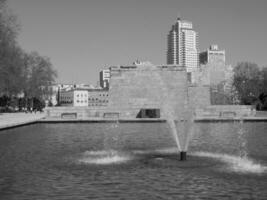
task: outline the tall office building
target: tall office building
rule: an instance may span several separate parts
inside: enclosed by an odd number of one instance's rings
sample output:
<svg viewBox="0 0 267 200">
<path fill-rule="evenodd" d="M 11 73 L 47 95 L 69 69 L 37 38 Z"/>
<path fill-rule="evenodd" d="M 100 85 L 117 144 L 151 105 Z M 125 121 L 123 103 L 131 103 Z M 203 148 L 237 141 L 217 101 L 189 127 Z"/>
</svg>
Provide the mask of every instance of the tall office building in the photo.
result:
<svg viewBox="0 0 267 200">
<path fill-rule="evenodd" d="M 168 35 L 167 59 L 167 64 L 171 64 L 185 66 L 188 73 L 196 70 L 198 67 L 198 33 L 193 30 L 193 26 L 191 22 L 182 20 L 179 17 L 176 22 L 172 27 Z"/>
</svg>

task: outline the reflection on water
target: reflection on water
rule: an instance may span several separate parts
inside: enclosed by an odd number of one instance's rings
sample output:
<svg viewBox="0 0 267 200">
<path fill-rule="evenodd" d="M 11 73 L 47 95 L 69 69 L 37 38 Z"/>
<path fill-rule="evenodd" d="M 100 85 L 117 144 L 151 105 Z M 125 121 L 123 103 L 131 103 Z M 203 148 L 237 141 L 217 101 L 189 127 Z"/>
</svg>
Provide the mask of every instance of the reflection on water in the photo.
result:
<svg viewBox="0 0 267 200">
<path fill-rule="evenodd" d="M 122 124 L 38 124 L 0 132 L 0 199 L 127 199 L 238 199 L 264 199 L 267 195 L 266 189 L 267 185 L 267 137 L 266 133 L 267 123 L 242 123 L 242 138 L 246 143 L 245 149 L 248 156 L 240 157 L 240 150 L 244 149 L 240 142 L 240 124 L 234 123 L 195 123 L 194 128 L 194 134 L 189 144 L 188 161 L 180 162 L 178 158 L 176 144 L 172 136 L 168 131 L 168 125 L 162 123 Z"/>
</svg>

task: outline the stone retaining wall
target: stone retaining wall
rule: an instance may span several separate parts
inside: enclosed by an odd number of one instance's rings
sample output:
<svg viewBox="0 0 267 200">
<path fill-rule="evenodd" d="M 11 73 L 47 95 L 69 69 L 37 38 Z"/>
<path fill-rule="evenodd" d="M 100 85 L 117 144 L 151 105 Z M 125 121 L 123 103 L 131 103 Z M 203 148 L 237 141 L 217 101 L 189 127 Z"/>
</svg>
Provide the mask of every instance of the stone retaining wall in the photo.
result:
<svg viewBox="0 0 267 200">
<path fill-rule="evenodd" d="M 204 108 L 199 108 L 195 110 L 196 119 L 197 118 L 203 118 L 207 117 L 220 118 L 230 118 L 241 117 L 245 117 L 250 116 L 248 117 L 254 116 L 256 115 L 256 111 L 253 106 L 239 105 L 209 105 L 211 106 L 207 106 Z"/>
<path fill-rule="evenodd" d="M 184 67 L 180 66 L 158 66 L 150 65 L 152 66 L 141 65 L 143 66 L 119 67 L 111 69 L 110 92 L 109 91 L 110 98 L 108 107 L 120 112 L 122 117 L 135 118 L 140 110 L 141 109 L 160 109 L 160 116 L 163 118 L 173 117 L 178 119 L 183 118 L 187 108 L 187 96 L 189 99 L 189 107 L 192 108 L 200 107 L 210 105 L 209 87 L 200 86 L 202 87 L 188 85 L 187 74 Z"/>
</svg>

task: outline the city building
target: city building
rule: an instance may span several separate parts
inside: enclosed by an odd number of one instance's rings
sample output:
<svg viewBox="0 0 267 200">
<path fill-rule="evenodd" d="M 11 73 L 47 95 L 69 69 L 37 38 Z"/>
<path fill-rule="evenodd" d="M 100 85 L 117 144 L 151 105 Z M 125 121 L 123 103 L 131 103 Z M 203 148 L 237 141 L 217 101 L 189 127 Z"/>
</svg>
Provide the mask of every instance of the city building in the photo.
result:
<svg viewBox="0 0 267 200">
<path fill-rule="evenodd" d="M 210 48 L 205 51 L 200 53 L 199 56 L 199 60 L 200 64 L 215 63 L 220 63 L 225 64 L 225 50 L 219 50 L 218 45 L 211 45 Z"/>
<path fill-rule="evenodd" d="M 233 69 L 231 65 L 226 65 L 226 55 L 225 50 L 220 50 L 217 45 L 211 45 L 207 50 L 199 54 L 200 65 L 198 70 L 192 74 L 194 77 L 196 84 L 209 85 L 211 93 L 211 104 L 229 104 L 231 100 L 230 98 L 232 89 L 233 73 Z"/>
<path fill-rule="evenodd" d="M 186 21 L 179 18 L 178 18 L 175 24 L 174 24 L 169 32 L 168 36 L 167 49 L 167 64 L 172 65 L 178 65 L 186 67 L 186 72 L 191 72 L 197 70 L 199 61 L 198 60 L 198 33 L 193 30 L 193 27 L 192 22 Z"/>
<path fill-rule="evenodd" d="M 91 107 L 98 107 L 107 106 L 109 101 L 109 91 L 106 89 L 91 89 L 89 90 L 88 91 L 88 106 Z"/>
<path fill-rule="evenodd" d="M 105 69 L 101 71 L 100 72 L 100 86 L 103 88 L 107 89 L 109 88 L 110 74 L 110 69 Z"/>
<path fill-rule="evenodd" d="M 70 90 L 61 90 L 59 94 L 59 101 L 61 106 L 72 106 L 77 107 L 84 106 L 88 106 L 88 90 L 80 89 L 72 89 Z"/>
<path fill-rule="evenodd" d="M 62 83 L 58 84 L 58 86 L 60 91 L 63 90 L 69 90 L 74 89 L 74 84 L 65 84 Z"/>
<path fill-rule="evenodd" d="M 47 98 L 46 99 L 46 105 L 49 106 L 56 106 L 58 103 L 58 92 L 60 88 L 60 85 L 58 84 L 53 84 L 48 87 L 49 94 Z"/>
<path fill-rule="evenodd" d="M 203 81 L 208 85 L 212 86 L 220 84 L 225 81 L 225 83 L 230 81 L 233 74 L 233 70 L 231 65 L 226 65 L 226 55 L 225 50 L 219 50 L 218 45 L 211 45 L 206 51 L 199 53 L 200 65 L 199 69 L 196 73 L 192 74 L 199 77 L 195 79 L 203 83 Z"/>
</svg>

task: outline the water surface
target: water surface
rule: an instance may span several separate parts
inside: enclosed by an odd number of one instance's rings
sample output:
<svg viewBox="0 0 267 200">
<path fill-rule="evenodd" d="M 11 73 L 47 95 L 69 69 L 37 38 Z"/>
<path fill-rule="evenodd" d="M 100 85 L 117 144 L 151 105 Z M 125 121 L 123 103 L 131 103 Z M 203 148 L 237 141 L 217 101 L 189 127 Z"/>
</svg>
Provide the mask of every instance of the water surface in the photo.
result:
<svg viewBox="0 0 267 200">
<path fill-rule="evenodd" d="M 256 123 L 198 123 L 194 125 L 194 133 L 189 144 L 188 161 L 184 162 L 179 161 L 176 145 L 167 125 L 163 123 L 125 123 L 121 124 L 111 123 L 104 123 L 88 124 L 84 123 L 64 124 L 38 124 L 7 130 L 0 132 L 0 199 L 94 199 L 266 199 L 267 193 L 267 123 L 260 122 Z M 242 158 L 245 151 L 248 156 Z"/>
</svg>

